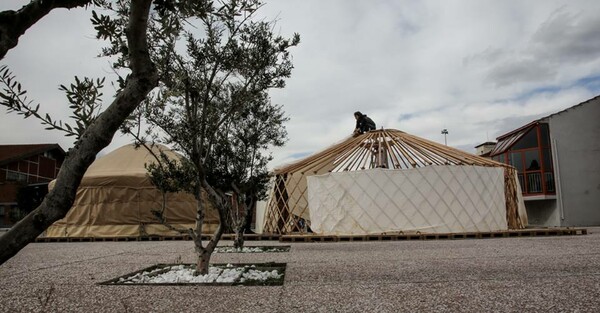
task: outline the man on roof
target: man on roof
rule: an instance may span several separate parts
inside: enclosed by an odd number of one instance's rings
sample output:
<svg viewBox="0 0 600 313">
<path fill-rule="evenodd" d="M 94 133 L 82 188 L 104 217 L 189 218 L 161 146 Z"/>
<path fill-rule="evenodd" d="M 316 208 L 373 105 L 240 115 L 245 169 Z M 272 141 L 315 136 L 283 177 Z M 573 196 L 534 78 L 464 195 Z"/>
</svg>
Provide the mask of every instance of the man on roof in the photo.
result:
<svg viewBox="0 0 600 313">
<path fill-rule="evenodd" d="M 353 135 L 357 136 L 371 130 L 375 130 L 376 129 L 376 125 L 374 121 L 365 114 L 363 114 L 359 111 L 354 112 L 354 116 L 356 120 L 356 124 L 355 129 Z"/>
</svg>

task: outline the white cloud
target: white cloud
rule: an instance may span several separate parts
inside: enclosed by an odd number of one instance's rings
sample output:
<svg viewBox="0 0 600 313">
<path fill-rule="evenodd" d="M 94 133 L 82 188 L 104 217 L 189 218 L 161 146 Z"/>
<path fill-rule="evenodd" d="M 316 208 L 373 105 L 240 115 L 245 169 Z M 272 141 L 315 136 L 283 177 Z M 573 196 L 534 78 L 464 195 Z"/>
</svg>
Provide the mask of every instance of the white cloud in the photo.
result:
<svg viewBox="0 0 600 313">
<path fill-rule="evenodd" d="M 353 112 L 359 110 L 371 116 L 379 127 L 395 128 L 442 143 L 441 128 L 449 129 L 448 144 L 471 151 L 474 146 L 542 116 L 558 111 L 593 97 L 600 90 L 589 90 L 575 83 L 582 78 L 600 75 L 600 20 L 595 17 L 600 8 L 599 1 L 536 0 L 524 1 L 311 1 L 267 1 L 260 14 L 268 19 L 278 19 L 279 33 L 288 36 L 297 31 L 301 36 L 301 44 L 292 51 L 295 68 L 286 88 L 270 92 L 274 102 L 282 105 L 291 119 L 287 126 L 289 139 L 286 147 L 274 150 L 273 166 L 291 160 L 290 156 L 322 149 L 348 136 L 354 125 Z M 58 84 L 69 82 L 74 75 L 110 76 L 108 61 L 94 58 L 100 45 L 92 36 L 93 30 L 83 9 L 52 13 L 25 35 L 19 47 L 10 52 L 2 64 L 8 64 L 28 87 L 31 94 L 51 112 L 67 116 L 63 97 L 57 90 Z M 1 131 L 0 142 L 39 141 L 64 141 L 60 134 L 45 132 L 13 115 L 0 115 Z M 1 10 L 24 2 L 11 0 L 0 4 Z M 118 138 L 112 149 L 128 140 Z M 26 129 L 7 134 L 6 129 Z"/>
</svg>

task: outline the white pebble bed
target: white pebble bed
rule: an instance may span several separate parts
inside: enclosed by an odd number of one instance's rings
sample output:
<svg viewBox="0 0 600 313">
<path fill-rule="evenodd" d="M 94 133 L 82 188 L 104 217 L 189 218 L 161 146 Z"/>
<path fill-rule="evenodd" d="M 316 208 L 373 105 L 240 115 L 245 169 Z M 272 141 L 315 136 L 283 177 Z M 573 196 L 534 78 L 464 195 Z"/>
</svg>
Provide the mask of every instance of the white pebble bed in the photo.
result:
<svg viewBox="0 0 600 313">
<path fill-rule="evenodd" d="M 219 253 L 257 253 L 278 252 L 283 252 L 284 248 L 277 247 L 265 249 L 262 247 L 243 247 L 242 249 L 238 249 L 233 247 L 229 247 L 224 246 L 220 247 L 216 247 L 214 252 Z"/>
<path fill-rule="evenodd" d="M 150 271 L 141 272 L 126 278 L 120 278 L 118 283 L 131 284 L 150 284 L 155 283 L 159 284 L 170 283 L 224 283 L 245 282 L 250 280 L 255 281 L 265 281 L 271 278 L 276 279 L 282 276 L 277 270 L 268 271 L 264 271 L 253 269 L 248 266 L 242 267 L 238 267 L 228 264 L 227 268 L 210 267 L 208 275 L 202 275 L 194 276 L 194 268 L 182 265 L 170 266 L 169 270 L 163 273 L 157 274 L 156 273 L 164 270 L 164 268 L 160 268 Z"/>
</svg>

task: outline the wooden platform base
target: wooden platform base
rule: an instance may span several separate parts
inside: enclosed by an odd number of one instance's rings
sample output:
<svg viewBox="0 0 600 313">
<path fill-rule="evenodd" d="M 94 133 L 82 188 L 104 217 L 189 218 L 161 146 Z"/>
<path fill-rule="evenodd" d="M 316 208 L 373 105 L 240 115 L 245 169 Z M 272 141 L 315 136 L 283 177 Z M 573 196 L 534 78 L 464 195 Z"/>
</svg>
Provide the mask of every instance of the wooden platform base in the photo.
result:
<svg viewBox="0 0 600 313">
<path fill-rule="evenodd" d="M 292 242 L 342 242 L 365 241 L 392 241 L 415 240 L 445 240 L 468 239 L 500 238 L 513 237 L 559 236 L 587 235 L 587 229 L 581 228 L 549 228 L 547 229 L 530 229 L 489 232 L 448 233 L 440 234 L 421 234 L 417 233 L 405 234 L 391 234 L 357 235 L 342 236 L 307 234 L 281 235 L 275 234 L 254 234 L 244 235 L 245 241 L 269 241 Z M 38 237 L 35 242 L 74 242 L 137 241 L 168 241 L 191 240 L 191 236 L 155 236 L 133 237 L 104 237 L 100 238 L 90 237 Z M 234 234 L 224 234 L 221 239 L 224 240 L 233 240 Z M 207 234 L 202 236 L 202 240 L 209 240 L 212 236 Z"/>
<path fill-rule="evenodd" d="M 125 241 L 172 241 L 191 240 L 191 237 L 187 235 L 181 236 L 152 236 L 130 237 L 40 237 L 36 239 L 36 242 L 103 242 L 110 241 L 114 242 Z M 244 241 L 279 241 L 280 235 L 276 234 L 249 234 L 244 236 Z M 235 234 L 224 234 L 221 238 L 221 240 L 233 240 Z M 206 234 L 201 236 L 203 240 L 209 240 L 213 235 Z"/>
<path fill-rule="evenodd" d="M 349 235 L 345 236 L 304 234 L 292 235 L 282 235 L 279 240 L 282 242 L 338 242 L 361 241 L 392 241 L 415 240 L 445 240 L 468 239 L 500 238 L 515 237 L 557 236 L 587 235 L 587 229 L 579 228 L 550 228 L 548 229 L 530 229 L 487 232 L 448 233 L 434 234 L 422 234 L 418 233 L 404 234 L 387 234 L 365 235 Z"/>
</svg>

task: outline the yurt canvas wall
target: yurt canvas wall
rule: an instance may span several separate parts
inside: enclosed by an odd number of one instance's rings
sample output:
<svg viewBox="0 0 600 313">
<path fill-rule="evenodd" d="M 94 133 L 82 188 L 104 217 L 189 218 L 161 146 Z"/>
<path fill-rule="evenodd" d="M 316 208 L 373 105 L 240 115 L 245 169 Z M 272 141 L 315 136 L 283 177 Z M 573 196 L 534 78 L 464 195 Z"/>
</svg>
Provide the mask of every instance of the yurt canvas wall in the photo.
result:
<svg viewBox="0 0 600 313">
<path fill-rule="evenodd" d="M 87 170 L 78 189 L 74 205 L 64 218 L 51 225 L 46 231 L 45 236 L 50 237 L 125 237 L 155 235 L 178 235 L 178 233 L 161 224 L 151 210 L 162 210 L 163 194 L 151 184 L 144 165 L 155 162 L 154 156 L 142 147 L 136 149 L 133 145 L 126 145 L 96 160 Z M 194 227 L 196 214 L 196 201 L 192 195 L 184 193 L 168 193 L 166 199 L 166 205 L 163 215 L 168 223 L 175 227 L 185 229 Z M 203 227 L 203 232 L 212 232 L 218 224 L 217 212 L 210 206 Z M 154 151 L 159 154 L 159 148 L 170 157 L 175 159 L 180 157 L 163 146 L 154 146 Z"/>
<path fill-rule="evenodd" d="M 358 173 L 378 168 L 384 168 L 392 172 L 437 166 L 453 172 L 452 167 L 479 167 L 496 168 L 490 172 L 502 173 L 505 228 L 515 229 L 527 226 L 527 219 L 516 176 L 515 169 L 507 165 L 477 156 L 396 130 L 382 130 L 369 131 L 368 133 L 355 137 L 351 137 L 322 151 L 297 162 L 275 170 L 275 177 L 270 199 L 267 208 L 264 231 L 268 233 L 286 233 L 303 232 L 312 228 L 312 206 L 318 206 L 321 212 L 339 210 L 334 201 L 327 205 L 310 202 L 309 194 L 320 194 L 324 186 L 316 184 L 310 185 L 306 178 L 329 173 L 337 175 L 349 175 L 354 172 Z M 402 226 L 385 231 L 408 231 L 415 228 Z M 378 189 L 369 191 L 371 198 L 385 186 L 378 185 Z M 430 190 L 423 197 L 427 197 L 436 190 Z M 466 170 L 473 175 L 477 170 Z M 498 227 L 503 227 L 504 223 L 500 222 Z M 369 229 L 362 233 L 372 233 Z M 367 208 L 361 207 L 367 213 Z"/>
<path fill-rule="evenodd" d="M 307 177 L 308 183 L 308 197 L 311 227 L 316 234 L 355 235 L 391 233 L 401 231 L 405 233 L 446 233 L 498 231 L 507 229 L 506 208 L 504 193 L 504 180 L 503 169 L 499 167 L 461 166 L 430 166 L 421 168 L 399 170 L 379 169 L 372 169 L 360 171 L 331 173 Z"/>
</svg>

